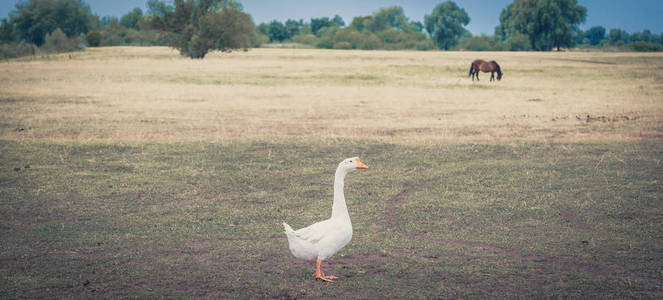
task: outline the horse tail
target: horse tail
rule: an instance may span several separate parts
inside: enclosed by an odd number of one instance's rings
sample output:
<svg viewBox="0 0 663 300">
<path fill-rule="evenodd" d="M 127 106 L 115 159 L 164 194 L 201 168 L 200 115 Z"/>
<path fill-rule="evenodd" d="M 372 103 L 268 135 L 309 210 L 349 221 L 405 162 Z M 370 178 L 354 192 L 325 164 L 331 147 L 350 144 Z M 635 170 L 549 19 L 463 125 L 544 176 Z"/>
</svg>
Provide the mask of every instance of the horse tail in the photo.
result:
<svg viewBox="0 0 663 300">
<path fill-rule="evenodd" d="M 470 66 L 468 77 L 471 76 L 472 76 L 473 72 L 473 66 L 474 68 L 473 62 Z"/>
</svg>

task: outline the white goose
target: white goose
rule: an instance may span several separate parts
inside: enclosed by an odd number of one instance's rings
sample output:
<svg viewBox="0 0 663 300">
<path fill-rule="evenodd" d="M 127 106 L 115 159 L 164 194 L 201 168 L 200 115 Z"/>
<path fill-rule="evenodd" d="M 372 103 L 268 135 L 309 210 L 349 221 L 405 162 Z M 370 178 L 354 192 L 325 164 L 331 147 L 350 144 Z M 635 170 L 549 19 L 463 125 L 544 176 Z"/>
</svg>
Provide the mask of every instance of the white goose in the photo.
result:
<svg viewBox="0 0 663 300">
<path fill-rule="evenodd" d="M 360 161 L 359 157 L 344 159 L 339 165 L 335 173 L 334 188 L 334 195 L 331 218 L 320 222 L 315 223 L 309 226 L 295 231 L 289 225 L 284 222 L 285 232 L 288 239 L 290 249 L 293 255 L 298 258 L 308 260 L 316 259 L 316 269 L 314 280 L 333 281 L 331 280 L 339 278 L 332 275 L 325 276 L 321 269 L 321 265 L 322 261 L 330 257 L 347 244 L 352 239 L 352 226 L 345 200 L 343 189 L 345 175 L 357 169 L 367 169 L 368 167 Z"/>
</svg>

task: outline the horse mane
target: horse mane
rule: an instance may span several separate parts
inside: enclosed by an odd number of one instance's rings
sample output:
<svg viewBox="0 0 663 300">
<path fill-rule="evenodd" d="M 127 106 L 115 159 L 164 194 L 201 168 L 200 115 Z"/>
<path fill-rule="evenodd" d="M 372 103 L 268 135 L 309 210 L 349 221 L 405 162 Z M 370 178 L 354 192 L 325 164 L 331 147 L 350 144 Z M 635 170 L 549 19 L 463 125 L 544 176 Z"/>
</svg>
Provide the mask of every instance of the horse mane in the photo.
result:
<svg viewBox="0 0 663 300">
<path fill-rule="evenodd" d="M 501 76 L 502 74 L 501 69 L 499 65 L 496 61 L 491 61 L 491 63 L 495 64 L 495 67 L 496 65 L 498 75 Z"/>
</svg>

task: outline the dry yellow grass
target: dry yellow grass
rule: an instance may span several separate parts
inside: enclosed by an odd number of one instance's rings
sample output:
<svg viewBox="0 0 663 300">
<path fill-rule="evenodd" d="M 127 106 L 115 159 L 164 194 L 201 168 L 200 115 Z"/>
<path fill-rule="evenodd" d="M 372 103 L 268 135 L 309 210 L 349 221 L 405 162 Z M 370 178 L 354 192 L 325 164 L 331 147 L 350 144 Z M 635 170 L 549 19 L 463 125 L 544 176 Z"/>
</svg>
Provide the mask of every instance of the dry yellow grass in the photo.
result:
<svg viewBox="0 0 663 300">
<path fill-rule="evenodd" d="M 328 137 L 381 139 L 392 142 L 422 142 L 593 141 L 659 139 L 663 136 L 663 54 L 559 52 L 539 53 L 473 52 L 351 51 L 304 49 L 256 49 L 228 54 L 213 53 L 203 60 L 193 60 L 182 57 L 175 51 L 164 47 L 89 48 L 83 52 L 0 63 L 0 139 L 19 139 L 165 141 L 220 140 L 236 138 L 311 138 Z M 488 83 L 489 74 L 481 74 L 481 82 L 472 82 L 468 75 L 470 62 L 476 58 L 497 60 L 505 73 L 502 82 Z"/>
</svg>

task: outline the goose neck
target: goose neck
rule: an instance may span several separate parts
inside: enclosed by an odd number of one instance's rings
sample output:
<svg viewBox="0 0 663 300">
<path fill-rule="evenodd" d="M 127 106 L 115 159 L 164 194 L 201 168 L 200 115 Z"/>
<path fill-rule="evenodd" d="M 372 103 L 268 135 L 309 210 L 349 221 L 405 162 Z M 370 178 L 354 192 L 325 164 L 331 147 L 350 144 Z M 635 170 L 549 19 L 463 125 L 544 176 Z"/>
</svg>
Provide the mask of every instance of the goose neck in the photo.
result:
<svg viewBox="0 0 663 300">
<path fill-rule="evenodd" d="M 344 178 L 346 173 L 339 169 L 335 173 L 334 188 L 334 197 L 332 211 L 332 218 L 336 218 L 340 217 L 345 218 L 349 220 L 349 215 L 346 204 L 344 194 Z"/>
</svg>

